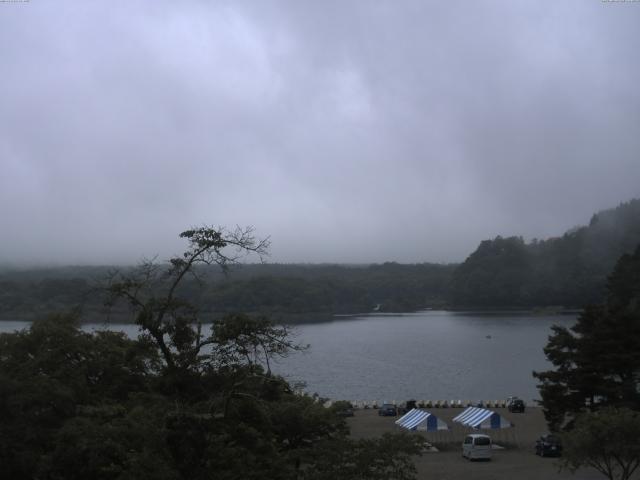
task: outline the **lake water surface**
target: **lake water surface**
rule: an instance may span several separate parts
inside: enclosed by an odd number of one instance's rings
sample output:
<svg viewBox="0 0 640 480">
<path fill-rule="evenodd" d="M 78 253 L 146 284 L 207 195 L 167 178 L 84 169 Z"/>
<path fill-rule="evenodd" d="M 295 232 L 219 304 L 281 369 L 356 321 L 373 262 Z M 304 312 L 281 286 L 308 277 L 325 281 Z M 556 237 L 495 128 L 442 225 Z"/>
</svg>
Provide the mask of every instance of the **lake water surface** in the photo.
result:
<svg viewBox="0 0 640 480">
<path fill-rule="evenodd" d="M 529 400 L 539 397 L 531 371 L 550 368 L 543 352 L 552 324 L 568 326 L 576 322 L 574 316 L 538 316 L 529 314 L 487 314 L 433 311 L 400 315 L 369 315 L 335 322 L 302 326 L 297 329 L 299 342 L 312 344 L 309 353 L 296 355 L 280 363 L 278 371 L 292 381 L 305 380 L 309 391 L 334 399 L 367 400 L 452 399 L 503 399 L 513 394 Z"/>
<path fill-rule="evenodd" d="M 293 382 L 305 381 L 307 392 L 334 399 L 373 401 L 419 399 L 494 400 L 516 395 L 529 401 L 539 397 L 531 371 L 549 368 L 543 352 L 551 326 L 555 324 L 569 326 L 575 322 L 575 316 L 540 316 L 527 313 L 486 313 L 426 311 L 408 314 L 376 314 L 344 318 L 330 322 L 295 326 L 295 338 L 298 343 L 311 345 L 309 350 L 279 361 L 273 369 Z M 0 331 L 11 331 L 29 326 L 27 322 L 0 322 Z M 108 327 L 135 336 L 138 328 L 134 325 L 115 324 Z M 90 330 L 105 328 L 103 324 L 87 324 L 83 328 Z"/>
</svg>

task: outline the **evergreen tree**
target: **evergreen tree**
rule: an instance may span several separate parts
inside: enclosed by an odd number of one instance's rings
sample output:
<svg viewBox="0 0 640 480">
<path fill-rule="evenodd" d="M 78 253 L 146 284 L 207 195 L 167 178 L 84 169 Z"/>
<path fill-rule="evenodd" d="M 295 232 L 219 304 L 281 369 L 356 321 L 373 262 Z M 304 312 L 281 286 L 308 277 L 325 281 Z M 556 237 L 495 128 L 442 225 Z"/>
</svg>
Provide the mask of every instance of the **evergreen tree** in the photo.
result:
<svg viewBox="0 0 640 480">
<path fill-rule="evenodd" d="M 633 255 L 621 256 L 608 282 L 608 295 L 606 304 L 586 307 L 575 325 L 569 329 L 555 326 L 544 353 L 556 369 L 543 372 L 534 372 L 534 376 L 541 381 L 539 386 L 544 412 L 551 429 L 555 430 L 567 425 L 580 413 L 589 410 L 596 410 L 609 405 L 640 410 L 640 245 Z"/>
</svg>

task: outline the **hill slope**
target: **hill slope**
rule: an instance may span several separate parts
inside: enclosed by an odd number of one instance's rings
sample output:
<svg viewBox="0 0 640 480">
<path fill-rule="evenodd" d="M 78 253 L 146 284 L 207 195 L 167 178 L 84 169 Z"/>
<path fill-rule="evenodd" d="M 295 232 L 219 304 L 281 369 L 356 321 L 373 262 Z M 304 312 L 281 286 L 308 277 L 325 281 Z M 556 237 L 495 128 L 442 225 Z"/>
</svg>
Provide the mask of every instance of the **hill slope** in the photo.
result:
<svg viewBox="0 0 640 480">
<path fill-rule="evenodd" d="M 237 266 L 227 278 L 214 268 L 200 270 L 200 277 L 206 280 L 204 288 L 195 281 L 185 281 L 180 295 L 209 315 L 238 311 L 272 314 L 291 314 L 291 321 L 299 321 L 310 314 L 359 313 L 375 310 L 399 312 L 450 305 L 457 308 L 470 307 L 492 308 L 553 306 L 578 307 L 604 300 L 606 279 L 620 255 L 633 252 L 640 243 L 640 199 L 631 201 L 593 215 L 589 225 L 571 230 L 561 237 L 527 243 L 521 237 L 497 238 L 481 242 L 477 249 L 460 265 L 419 264 L 342 265 L 258 264 Z M 0 319 L 27 319 L 53 311 L 67 310 L 80 303 L 84 304 L 87 319 L 103 319 L 104 311 L 101 296 L 85 294 L 109 274 L 110 267 L 60 267 L 62 268 L 0 271 Z"/>
<path fill-rule="evenodd" d="M 640 241 L 640 199 L 634 199 L 615 208 L 599 212 L 593 216 L 588 226 L 572 229 L 561 237 L 526 244 L 521 237 L 503 238 L 499 236 L 492 240 L 485 240 L 454 272 L 450 288 L 450 297 L 453 306 L 498 307 L 529 307 L 555 305 L 570 307 L 581 307 L 587 304 L 600 302 L 604 299 L 606 279 L 618 258 L 624 254 L 633 252 Z"/>
</svg>

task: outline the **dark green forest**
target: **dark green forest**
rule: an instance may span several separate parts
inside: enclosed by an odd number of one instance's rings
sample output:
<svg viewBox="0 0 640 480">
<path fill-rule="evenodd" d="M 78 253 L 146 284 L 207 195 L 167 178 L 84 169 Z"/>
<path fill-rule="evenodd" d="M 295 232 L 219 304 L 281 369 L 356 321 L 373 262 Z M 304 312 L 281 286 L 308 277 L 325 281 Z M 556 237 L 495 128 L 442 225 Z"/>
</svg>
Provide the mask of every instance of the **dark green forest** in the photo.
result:
<svg viewBox="0 0 640 480">
<path fill-rule="evenodd" d="M 427 308 L 578 308 L 604 300 L 606 278 L 621 255 L 632 252 L 640 242 L 640 200 L 636 199 L 594 214 L 589 225 L 572 229 L 560 237 L 525 242 L 521 237 L 503 237 L 482 241 L 476 250 L 461 264 L 407 264 L 389 263 L 369 265 L 297 264 L 236 264 L 225 274 L 210 266 L 198 266 L 199 281 L 190 277 L 180 287 L 180 294 L 206 314 L 215 316 L 237 311 L 265 314 L 291 322 L 323 319 L 334 314 L 349 314 L 371 312 L 404 312 Z M 98 287 L 113 273 L 131 271 L 133 267 L 70 267 L 0 270 L 0 319 L 32 319 L 44 313 L 67 310 L 81 304 L 84 319 L 102 320 L 107 313 Z M 132 320 L 126 310 L 111 309 L 112 318 L 124 321 Z"/>
<path fill-rule="evenodd" d="M 28 331 L 0 335 L 0 477 L 8 479 L 93 480 L 153 479 L 174 480 L 237 479 L 316 480 L 369 478 L 407 480 L 416 478 L 411 456 L 420 453 L 419 436 L 388 435 L 378 439 L 352 440 L 346 424 L 336 408 L 325 408 L 311 397 L 296 395 L 286 381 L 263 368 L 264 357 L 244 356 L 249 345 L 264 348 L 268 356 L 282 355 L 297 347 L 288 341 L 285 331 L 262 320 L 238 315 L 217 321 L 214 330 L 201 338 L 191 335 L 191 341 L 183 341 L 188 329 L 182 328 L 165 346 L 172 354 L 166 357 L 148 330 L 135 341 L 118 332 L 83 332 L 74 316 L 51 316 L 36 320 Z M 206 340 L 209 349 L 190 356 Z"/>
<path fill-rule="evenodd" d="M 430 306 L 442 306 L 446 304 L 447 287 L 455 266 L 431 264 L 404 265 L 393 263 L 379 265 L 354 266 L 334 265 L 241 264 L 231 266 L 226 276 L 214 267 L 202 266 L 198 268 L 198 279 L 188 278 L 180 287 L 180 295 L 199 307 L 200 311 L 209 315 L 219 315 L 239 311 L 275 315 L 286 315 L 286 321 L 299 321 L 321 319 L 336 313 L 344 314 L 369 312 L 375 309 L 382 311 L 410 311 Z M 131 267 L 65 267 L 39 270 L 6 271 L 0 275 L 0 318 L 9 319 L 31 318 L 35 315 L 64 310 L 82 304 L 84 318 L 103 319 L 107 313 L 103 304 L 103 297 L 100 287 L 113 272 L 129 272 Z M 127 310 L 111 309 L 110 314 L 121 320 L 127 320 Z"/>
<path fill-rule="evenodd" d="M 521 237 L 499 237 L 481 242 L 479 246 L 454 272 L 449 292 L 451 304 L 457 306 L 492 307 L 534 307 L 557 306 L 580 308 L 586 305 L 603 302 L 605 295 L 606 279 L 620 256 L 632 253 L 640 242 L 640 200 L 636 199 L 620 205 L 616 208 L 594 214 L 588 226 L 574 228 L 560 237 L 526 243 Z"/>
</svg>

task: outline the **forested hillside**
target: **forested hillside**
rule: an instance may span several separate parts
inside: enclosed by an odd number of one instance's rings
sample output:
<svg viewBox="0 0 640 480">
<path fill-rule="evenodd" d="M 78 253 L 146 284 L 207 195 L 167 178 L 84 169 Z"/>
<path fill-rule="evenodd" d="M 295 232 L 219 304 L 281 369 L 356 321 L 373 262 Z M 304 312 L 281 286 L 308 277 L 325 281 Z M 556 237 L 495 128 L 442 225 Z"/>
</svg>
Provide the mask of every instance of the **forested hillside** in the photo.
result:
<svg viewBox="0 0 640 480">
<path fill-rule="evenodd" d="M 640 241 L 640 200 L 636 199 L 593 215 L 588 226 L 572 229 L 561 237 L 527 243 L 520 237 L 497 238 L 485 241 L 454 271 L 450 292 L 452 304 L 456 306 L 497 307 L 531 307 L 555 305 L 569 307 L 581 307 L 587 304 L 601 302 L 604 297 L 606 279 L 620 255 L 633 252 Z"/>
<path fill-rule="evenodd" d="M 180 295 L 199 308 L 202 313 L 213 315 L 239 311 L 287 316 L 287 321 L 302 321 L 316 315 L 346 314 L 376 311 L 401 312 L 430 307 L 530 308 L 551 306 L 578 307 L 603 301 L 606 278 L 621 255 L 632 252 L 640 242 L 640 200 L 632 200 L 615 208 L 594 214 L 588 226 L 573 229 L 560 237 L 526 243 L 521 237 L 497 238 L 481 242 L 477 249 L 460 265 L 387 263 L 370 265 L 298 264 L 237 264 L 225 275 L 215 268 L 198 268 L 198 276 L 203 282 L 190 278 L 181 285 Z M 29 319 L 39 314 L 70 309 L 76 305 L 83 305 L 84 319 L 102 320 L 106 314 L 98 287 L 105 282 L 114 267 L 64 267 L 60 268 L 0 271 L 0 319 Z M 126 312 L 119 311 L 120 318 L 125 320 Z M 126 271 L 132 267 L 122 267 L 119 271 Z"/>
<path fill-rule="evenodd" d="M 199 268 L 198 275 L 203 284 L 191 277 L 180 287 L 180 296 L 198 306 L 204 314 L 219 314 L 239 311 L 269 314 L 288 314 L 287 321 L 303 321 L 310 314 L 343 314 L 369 312 L 375 309 L 381 311 L 409 311 L 431 306 L 442 306 L 446 303 L 447 287 L 456 265 L 418 264 L 408 265 L 387 263 L 367 266 L 258 264 L 234 266 L 226 276 L 211 268 Z M 0 318 L 9 319 L 31 318 L 35 314 L 69 309 L 78 304 L 83 304 L 85 318 L 102 319 L 106 315 L 99 287 L 114 269 L 110 267 L 67 267 L 45 270 L 9 271 L 0 274 Z"/>
</svg>

